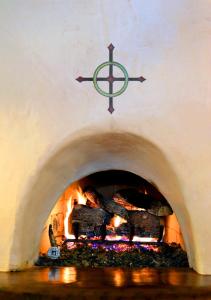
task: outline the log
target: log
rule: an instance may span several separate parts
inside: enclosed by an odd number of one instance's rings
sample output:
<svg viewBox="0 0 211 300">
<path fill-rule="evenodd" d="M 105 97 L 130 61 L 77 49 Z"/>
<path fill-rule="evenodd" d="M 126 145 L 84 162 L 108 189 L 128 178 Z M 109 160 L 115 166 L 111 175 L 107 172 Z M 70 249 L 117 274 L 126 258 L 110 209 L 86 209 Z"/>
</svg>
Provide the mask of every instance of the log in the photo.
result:
<svg viewBox="0 0 211 300">
<path fill-rule="evenodd" d="M 161 240 L 162 239 L 163 227 L 160 223 L 160 218 L 154 215 L 152 215 L 145 211 L 130 211 L 129 214 L 129 219 L 128 223 L 124 223 L 117 227 L 116 230 L 117 235 L 127 235 L 130 241 L 132 240 L 134 236 L 143 237 L 152 237 L 157 238 Z"/>
<path fill-rule="evenodd" d="M 148 196 L 144 194 L 133 188 L 129 188 L 127 189 L 122 189 L 118 191 L 114 194 L 112 198 L 113 198 L 115 202 L 126 207 L 130 210 L 131 208 L 131 206 L 139 208 L 147 209 L 150 208 L 151 204 L 151 202 Z"/>
<path fill-rule="evenodd" d="M 134 227 L 134 235 L 142 236 L 146 236 L 159 237 L 160 235 L 160 218 L 145 211 L 130 211 L 129 214 L 129 224 Z"/>
<path fill-rule="evenodd" d="M 74 206 L 72 213 L 72 224 L 73 232 L 75 236 L 76 240 L 77 240 L 80 234 L 84 234 L 89 235 L 89 234 L 99 236 L 97 235 L 101 235 L 102 240 L 104 240 L 106 236 L 106 224 L 110 222 L 110 215 L 105 211 L 101 208 L 92 208 L 85 205 L 80 205 L 78 204 Z"/>
<path fill-rule="evenodd" d="M 117 215 L 127 220 L 128 220 L 128 211 L 124 207 L 117 203 L 112 199 L 107 199 L 102 195 L 93 187 L 88 187 L 84 189 L 84 194 L 89 201 L 94 204 L 99 206 L 100 207 L 104 210 L 111 215 Z"/>
<path fill-rule="evenodd" d="M 133 206 L 144 209 L 148 212 L 154 215 L 159 216 L 166 216 L 170 215 L 174 212 L 168 203 L 165 198 L 163 198 L 158 200 L 154 199 L 151 195 L 141 193 L 135 189 L 131 188 L 127 188 L 129 189 L 123 189 L 116 192 L 113 196 L 114 201 L 118 204 L 123 206 L 128 209 L 133 209 L 132 205 Z"/>
<path fill-rule="evenodd" d="M 144 206 L 145 209 L 150 210 L 154 212 L 153 214 L 147 211 L 135 210 L 127 210 L 123 205 L 127 202 L 128 205 L 130 205 L 127 201 L 127 199 L 121 197 L 121 194 L 117 195 L 119 201 L 117 204 L 117 198 L 113 197 L 113 199 L 107 199 L 99 193 L 93 187 L 89 187 L 84 190 L 84 193 L 89 202 L 90 207 L 82 205 L 76 205 L 73 210 L 72 217 L 73 222 L 80 222 L 80 231 L 86 233 L 90 232 L 94 232 L 95 228 L 100 226 L 101 237 L 105 238 L 106 234 L 106 229 L 105 224 L 109 224 L 110 220 L 113 215 L 117 215 L 127 220 L 127 224 L 122 224 L 119 228 L 115 229 L 118 235 L 123 228 L 122 232 L 127 232 L 127 235 L 131 241 L 134 235 L 146 237 L 150 237 L 149 236 L 161 238 L 162 229 L 160 226 L 160 222 L 161 218 L 157 215 L 161 213 L 161 206 L 159 201 L 152 199 L 147 196 L 148 201 L 146 205 L 146 198 L 143 200 L 142 198 L 141 206 Z M 102 210 L 104 212 L 103 217 L 99 214 L 98 210 Z M 159 210 L 157 208 L 154 203 L 158 204 Z"/>
<path fill-rule="evenodd" d="M 154 200 L 151 205 L 151 207 L 146 211 L 149 212 L 151 214 L 161 217 L 168 216 L 172 214 L 173 214 L 173 210 L 172 209 L 168 203 L 165 204 L 163 200 L 162 202 L 159 200 Z"/>
<path fill-rule="evenodd" d="M 155 224 L 155 226 L 159 226 L 160 224 L 159 217 L 153 215 L 145 211 L 130 211 L 129 214 L 130 221 L 134 226 L 139 227 L 145 227 L 149 226 L 151 229 L 151 224 Z"/>
</svg>

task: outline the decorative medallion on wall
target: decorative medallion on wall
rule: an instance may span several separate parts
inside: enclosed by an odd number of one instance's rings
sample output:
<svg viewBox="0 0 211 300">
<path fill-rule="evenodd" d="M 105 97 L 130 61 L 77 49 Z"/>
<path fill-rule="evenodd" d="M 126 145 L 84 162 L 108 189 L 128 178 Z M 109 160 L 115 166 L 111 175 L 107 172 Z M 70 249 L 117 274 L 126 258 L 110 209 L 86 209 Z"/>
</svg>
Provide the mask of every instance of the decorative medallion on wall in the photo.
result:
<svg viewBox="0 0 211 300">
<path fill-rule="evenodd" d="M 137 81 L 142 82 L 146 80 L 143 76 L 137 77 L 129 77 L 128 73 L 124 66 L 119 63 L 115 61 L 113 61 L 113 55 L 114 47 L 111 43 L 108 47 L 109 51 L 109 60 L 99 65 L 94 72 L 93 77 L 85 77 L 79 76 L 76 80 L 79 82 L 88 81 L 92 81 L 97 92 L 103 96 L 109 98 L 109 106 L 108 111 L 112 114 L 114 110 L 113 103 L 113 97 L 116 97 L 120 95 L 127 89 L 128 83 L 130 81 Z M 107 77 L 98 77 L 99 72 L 105 67 L 109 67 L 109 73 Z M 99 86 L 98 82 L 102 81 L 110 83 L 109 84 L 109 92 L 105 91 Z M 114 74 L 114 66 L 118 68 L 123 73 L 123 77 L 115 77 Z M 114 92 L 114 84 L 115 80 L 116 82 L 118 81 L 123 82 L 122 86 L 118 91 Z"/>
</svg>

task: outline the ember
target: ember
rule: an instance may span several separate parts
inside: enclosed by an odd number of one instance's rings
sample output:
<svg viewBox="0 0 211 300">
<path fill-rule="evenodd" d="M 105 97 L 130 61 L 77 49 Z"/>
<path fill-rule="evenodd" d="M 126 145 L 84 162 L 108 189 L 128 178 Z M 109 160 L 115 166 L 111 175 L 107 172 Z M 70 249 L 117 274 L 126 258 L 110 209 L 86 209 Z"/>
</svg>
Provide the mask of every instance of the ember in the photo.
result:
<svg viewBox="0 0 211 300">
<path fill-rule="evenodd" d="M 65 244 L 61 249 L 61 258 L 54 260 L 49 259 L 46 255 L 40 256 L 36 264 L 36 265 L 41 266 L 49 265 L 52 266 L 66 266 L 89 267 L 119 266 L 132 268 L 135 267 L 188 267 L 188 262 L 186 253 L 182 250 L 180 246 L 174 244 L 170 245 L 164 244 L 156 246 L 144 246 L 135 244 L 132 246 L 121 244 L 101 245 L 93 243 L 91 244 L 85 244 L 77 243 L 69 251 Z"/>
<path fill-rule="evenodd" d="M 106 250 L 106 251 L 111 250 L 119 252 L 123 252 L 135 249 L 139 249 L 143 248 L 148 250 L 152 250 L 156 252 L 160 251 L 159 250 L 159 246 L 158 245 L 154 245 L 137 243 L 125 243 L 120 241 L 120 243 L 97 243 L 93 242 L 96 241 L 94 240 L 91 242 L 87 242 L 87 245 L 93 249 L 96 249 L 100 247 Z M 73 242 L 66 242 L 66 246 L 68 250 L 76 249 L 77 245 L 83 245 L 83 243 L 79 243 L 81 242 L 79 240 L 78 244 Z"/>
</svg>

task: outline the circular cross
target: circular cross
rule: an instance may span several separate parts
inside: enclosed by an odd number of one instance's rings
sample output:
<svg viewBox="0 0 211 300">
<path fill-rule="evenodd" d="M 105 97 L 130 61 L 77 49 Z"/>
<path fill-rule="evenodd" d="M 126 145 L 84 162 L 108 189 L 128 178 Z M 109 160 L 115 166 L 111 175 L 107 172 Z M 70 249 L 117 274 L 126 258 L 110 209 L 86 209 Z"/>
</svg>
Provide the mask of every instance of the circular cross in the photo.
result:
<svg viewBox="0 0 211 300">
<path fill-rule="evenodd" d="M 121 95 L 126 89 L 128 85 L 128 81 L 129 77 L 127 72 L 125 68 L 119 63 L 117 62 L 113 62 L 107 61 L 109 62 L 105 62 L 98 66 L 95 71 L 93 77 L 93 81 L 95 89 L 102 95 L 106 97 L 115 97 Z M 118 67 L 123 72 L 125 80 L 124 79 L 124 83 L 121 89 L 118 91 L 114 93 L 108 93 L 102 90 L 99 86 L 97 82 L 97 77 L 101 69 L 107 66 L 111 66 L 110 65 Z"/>
</svg>

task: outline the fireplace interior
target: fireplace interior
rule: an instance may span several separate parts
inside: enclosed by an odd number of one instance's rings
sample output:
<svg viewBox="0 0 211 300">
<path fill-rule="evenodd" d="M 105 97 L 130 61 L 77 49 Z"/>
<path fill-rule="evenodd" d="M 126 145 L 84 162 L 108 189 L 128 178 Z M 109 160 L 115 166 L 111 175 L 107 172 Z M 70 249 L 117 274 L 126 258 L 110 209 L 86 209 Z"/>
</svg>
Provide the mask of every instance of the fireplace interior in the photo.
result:
<svg viewBox="0 0 211 300">
<path fill-rule="evenodd" d="M 43 229 L 40 245 L 39 257 L 36 263 L 38 265 L 60 265 L 89 266 L 96 267 L 100 266 L 153 267 L 188 267 L 188 262 L 184 242 L 178 221 L 170 205 L 154 184 L 130 172 L 115 170 L 109 170 L 92 174 L 71 184 L 63 193 L 52 210 Z"/>
</svg>

